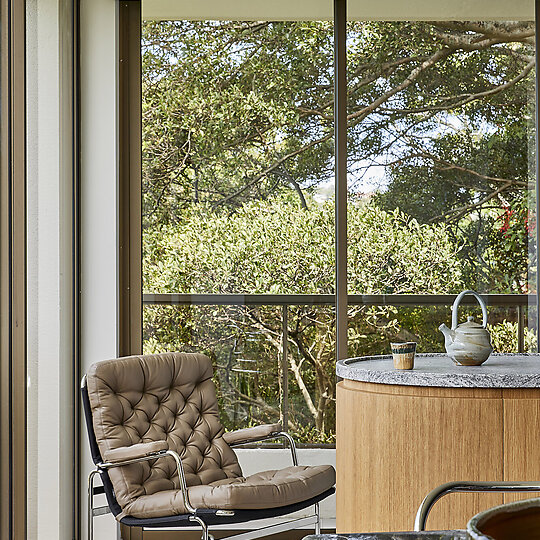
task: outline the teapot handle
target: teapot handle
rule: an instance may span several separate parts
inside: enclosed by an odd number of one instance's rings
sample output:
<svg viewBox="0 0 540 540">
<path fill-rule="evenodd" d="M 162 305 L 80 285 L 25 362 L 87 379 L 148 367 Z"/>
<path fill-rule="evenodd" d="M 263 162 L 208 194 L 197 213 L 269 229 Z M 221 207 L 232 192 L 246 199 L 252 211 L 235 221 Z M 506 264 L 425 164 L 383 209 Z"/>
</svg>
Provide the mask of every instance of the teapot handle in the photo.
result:
<svg viewBox="0 0 540 540">
<path fill-rule="evenodd" d="M 456 329 L 458 325 L 458 307 L 461 301 L 465 295 L 470 294 L 474 296 L 478 301 L 480 305 L 482 310 L 483 320 L 482 325 L 485 329 L 487 325 L 487 309 L 486 305 L 484 301 L 480 295 L 474 291 L 470 290 L 467 290 L 460 293 L 456 298 L 452 307 L 452 330 Z"/>
</svg>

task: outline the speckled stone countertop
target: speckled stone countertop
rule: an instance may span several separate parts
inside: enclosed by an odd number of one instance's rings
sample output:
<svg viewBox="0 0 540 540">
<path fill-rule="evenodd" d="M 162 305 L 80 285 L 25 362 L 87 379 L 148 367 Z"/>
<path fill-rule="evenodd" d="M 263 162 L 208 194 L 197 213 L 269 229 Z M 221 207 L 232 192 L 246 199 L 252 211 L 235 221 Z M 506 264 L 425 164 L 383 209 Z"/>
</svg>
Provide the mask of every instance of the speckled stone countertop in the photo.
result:
<svg viewBox="0 0 540 540">
<path fill-rule="evenodd" d="M 467 540 L 469 537 L 465 530 L 456 531 L 438 531 L 416 532 L 377 533 L 351 534 L 338 535 L 334 534 L 329 534 L 311 535 L 307 536 L 302 540 Z"/>
<path fill-rule="evenodd" d="M 480 366 L 459 366 L 454 364 L 451 358 L 444 354 L 416 354 L 413 370 L 400 370 L 394 369 L 391 355 L 352 358 L 339 361 L 336 366 L 336 374 L 343 379 L 373 383 L 399 385 L 445 387 L 492 388 L 535 388 L 540 387 L 540 354 L 492 354 L 485 363 Z"/>
</svg>

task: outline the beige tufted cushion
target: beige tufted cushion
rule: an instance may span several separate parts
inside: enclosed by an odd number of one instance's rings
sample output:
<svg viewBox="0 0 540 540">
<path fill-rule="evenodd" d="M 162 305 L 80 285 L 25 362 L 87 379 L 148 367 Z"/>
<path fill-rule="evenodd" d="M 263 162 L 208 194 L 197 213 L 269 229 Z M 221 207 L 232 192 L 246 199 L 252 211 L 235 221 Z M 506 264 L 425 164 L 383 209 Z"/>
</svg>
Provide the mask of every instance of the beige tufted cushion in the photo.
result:
<svg viewBox="0 0 540 540">
<path fill-rule="evenodd" d="M 212 379 L 212 364 L 206 356 L 198 354 L 169 353 L 125 358 L 95 363 L 87 374 L 88 391 L 96 437 L 102 456 L 110 450 L 140 443 L 164 440 L 181 456 L 188 486 L 207 484 L 221 480 L 239 477 L 242 473 L 235 454 L 222 438 L 224 430 L 219 421 L 216 395 Z M 179 490 L 174 459 L 164 458 L 158 460 L 114 468 L 109 471 L 117 499 L 125 514 L 130 514 L 130 507 L 137 498 L 166 490 Z"/>
<path fill-rule="evenodd" d="M 197 508 L 208 508 L 228 510 L 273 508 L 297 503 L 314 497 L 326 491 L 335 484 L 335 471 L 332 466 L 321 465 L 317 466 L 295 466 L 277 470 L 264 471 L 247 477 L 232 478 L 215 482 L 210 485 L 189 487 L 190 502 Z M 131 514 L 141 518 L 149 518 L 184 513 L 181 493 L 177 491 L 166 491 L 150 496 L 142 496 L 134 502 L 130 509 Z"/>
<path fill-rule="evenodd" d="M 223 437 L 224 431 L 219 421 L 216 395 L 212 379 L 212 367 L 209 358 L 199 354 L 168 353 L 157 355 L 134 356 L 93 364 L 87 375 L 87 384 L 95 434 L 102 457 L 118 461 L 122 457 L 170 448 L 180 455 L 185 470 L 191 504 L 197 508 L 232 509 L 262 509 L 289 505 L 317 496 L 335 484 L 335 472 L 332 466 L 290 467 L 277 471 L 267 471 L 244 478 L 235 454 Z M 109 474 L 122 512 L 116 519 L 129 515 L 140 518 L 159 517 L 186 513 L 173 458 L 167 457 L 156 460 L 111 468 Z M 282 428 L 276 424 L 237 432 L 226 437 L 232 443 L 278 431 Z M 138 448 L 126 449 L 134 445 Z"/>
</svg>

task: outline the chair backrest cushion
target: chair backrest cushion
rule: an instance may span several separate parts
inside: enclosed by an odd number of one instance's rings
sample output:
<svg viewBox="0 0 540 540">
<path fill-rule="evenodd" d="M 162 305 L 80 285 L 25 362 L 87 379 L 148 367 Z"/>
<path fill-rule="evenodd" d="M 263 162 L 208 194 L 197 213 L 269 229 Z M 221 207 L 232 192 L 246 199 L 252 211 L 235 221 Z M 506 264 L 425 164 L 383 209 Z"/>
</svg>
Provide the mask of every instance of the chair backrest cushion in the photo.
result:
<svg viewBox="0 0 540 540">
<path fill-rule="evenodd" d="M 171 449 L 176 451 L 182 459 L 188 485 L 204 485 L 220 480 L 239 477 L 242 473 L 235 454 L 223 439 L 224 430 L 219 420 L 216 394 L 213 382 L 211 361 L 205 355 L 186 353 L 165 353 L 153 355 L 134 356 L 99 362 L 91 366 L 87 374 L 87 385 L 94 429 L 98 445 L 102 455 L 108 450 L 140 443 L 165 440 Z M 124 508 L 137 497 L 171 489 L 180 489 L 174 460 L 168 457 L 156 460 L 110 469 L 109 473 L 119 505 Z"/>
</svg>

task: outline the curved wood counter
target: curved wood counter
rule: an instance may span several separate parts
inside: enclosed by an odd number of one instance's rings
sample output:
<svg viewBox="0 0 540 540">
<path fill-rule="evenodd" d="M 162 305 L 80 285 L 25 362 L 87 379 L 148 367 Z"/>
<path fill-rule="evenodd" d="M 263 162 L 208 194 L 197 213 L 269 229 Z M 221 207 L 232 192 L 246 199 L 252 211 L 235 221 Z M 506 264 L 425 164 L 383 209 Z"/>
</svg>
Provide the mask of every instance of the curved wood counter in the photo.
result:
<svg viewBox="0 0 540 540">
<path fill-rule="evenodd" d="M 366 360 L 354 359 L 338 362 L 337 375 L 345 378 L 337 386 L 337 533 L 412 530 L 416 511 L 424 496 L 437 485 L 453 480 L 540 480 L 540 355 L 494 355 L 481 367 L 458 367 L 445 355 L 416 355 L 414 371 L 402 372 L 393 369 L 391 357 L 372 357 Z M 464 529 L 467 521 L 479 511 L 519 498 L 531 498 L 532 494 L 456 494 L 446 497 L 436 504 L 428 521 L 428 529 Z"/>
</svg>

